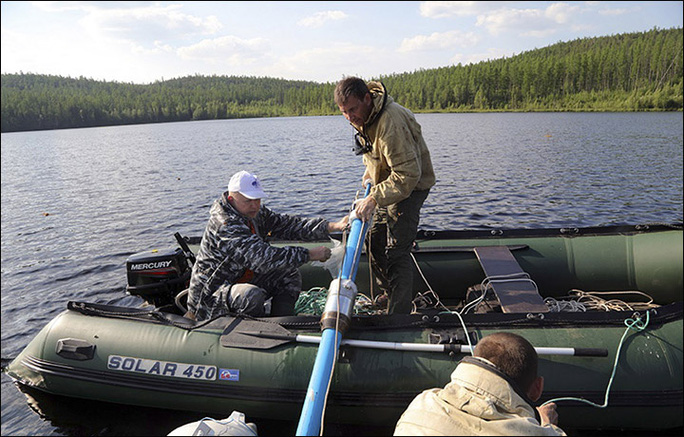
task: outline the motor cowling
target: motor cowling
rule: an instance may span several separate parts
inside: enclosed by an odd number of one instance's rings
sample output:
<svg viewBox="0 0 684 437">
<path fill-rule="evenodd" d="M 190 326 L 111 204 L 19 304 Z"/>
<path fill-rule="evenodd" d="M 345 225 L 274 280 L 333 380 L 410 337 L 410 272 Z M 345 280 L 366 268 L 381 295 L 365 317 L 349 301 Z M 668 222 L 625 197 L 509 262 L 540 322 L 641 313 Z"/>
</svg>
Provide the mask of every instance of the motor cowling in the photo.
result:
<svg viewBox="0 0 684 437">
<path fill-rule="evenodd" d="M 131 295 L 138 296 L 157 307 L 173 304 L 176 294 L 188 287 L 191 273 L 191 269 L 186 256 L 181 248 L 172 248 L 164 250 L 153 250 L 137 253 L 129 257 L 126 262 L 127 272 L 127 283 L 126 292 Z"/>
</svg>

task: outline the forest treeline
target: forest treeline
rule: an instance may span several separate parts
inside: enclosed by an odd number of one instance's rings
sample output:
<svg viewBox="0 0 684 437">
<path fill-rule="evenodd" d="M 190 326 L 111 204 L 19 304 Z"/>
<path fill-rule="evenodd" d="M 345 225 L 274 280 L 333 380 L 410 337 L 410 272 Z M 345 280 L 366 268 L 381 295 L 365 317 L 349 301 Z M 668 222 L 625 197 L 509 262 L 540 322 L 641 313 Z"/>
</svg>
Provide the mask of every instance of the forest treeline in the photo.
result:
<svg viewBox="0 0 684 437">
<path fill-rule="evenodd" d="M 430 69 L 365 79 L 381 80 L 396 101 L 415 112 L 528 111 L 682 111 L 683 47 L 682 28 L 662 29 L 655 28 L 650 31 L 579 39 L 525 52 L 515 56 L 469 64 Z M 1 128 L 3 132 L 180 121 L 283 116 L 328 115 L 340 113 L 333 100 L 334 84 L 260 77 L 208 76 L 199 75 L 141 84 L 99 81 L 82 77 L 74 78 L 26 73 L 2 75 Z"/>
</svg>

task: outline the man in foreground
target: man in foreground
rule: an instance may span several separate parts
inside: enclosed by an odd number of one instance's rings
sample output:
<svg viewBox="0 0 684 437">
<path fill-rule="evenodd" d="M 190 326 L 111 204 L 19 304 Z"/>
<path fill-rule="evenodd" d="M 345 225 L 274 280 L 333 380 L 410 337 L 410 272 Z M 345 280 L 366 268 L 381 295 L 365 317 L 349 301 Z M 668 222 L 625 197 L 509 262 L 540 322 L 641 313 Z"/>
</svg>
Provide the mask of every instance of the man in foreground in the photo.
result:
<svg viewBox="0 0 684 437">
<path fill-rule="evenodd" d="M 451 435 L 558 436 L 567 434 L 557 426 L 558 418 L 555 404 L 551 403 L 535 409 L 531 404 L 540 398 L 543 390 L 543 378 L 537 375 L 538 357 L 532 345 L 522 337 L 513 333 L 499 332 L 485 337 L 476 345 L 473 357 L 466 357 L 460 362 L 451 376 L 451 381 L 442 389 L 426 390 L 414 399 L 398 421 L 393 435 L 411 436 L 426 435 L 442 436 Z"/>
<path fill-rule="evenodd" d="M 344 230 L 348 222 L 348 216 L 333 224 L 321 218 L 305 220 L 293 216 L 275 213 L 261 204 L 261 199 L 266 196 L 257 177 L 245 171 L 240 171 L 231 178 L 228 189 L 212 206 L 210 215 L 193 268 L 189 287 L 187 316 L 198 321 L 209 319 L 229 313 L 242 313 L 257 317 L 266 315 L 265 302 L 271 298 L 270 316 L 293 315 L 296 301 L 301 291 L 302 281 L 298 267 L 310 261 L 326 261 L 331 256 L 331 249 L 324 246 L 309 249 L 297 246 L 275 247 L 270 245 L 266 239 L 276 239 L 294 241 L 328 240 L 330 233 Z"/>
</svg>

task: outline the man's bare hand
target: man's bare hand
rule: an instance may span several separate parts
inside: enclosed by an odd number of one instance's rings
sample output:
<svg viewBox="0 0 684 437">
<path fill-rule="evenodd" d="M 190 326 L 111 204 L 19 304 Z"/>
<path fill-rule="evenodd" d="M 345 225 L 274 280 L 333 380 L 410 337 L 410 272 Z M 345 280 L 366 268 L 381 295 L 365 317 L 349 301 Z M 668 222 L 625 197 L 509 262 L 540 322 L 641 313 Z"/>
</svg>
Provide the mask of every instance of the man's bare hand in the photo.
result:
<svg viewBox="0 0 684 437">
<path fill-rule="evenodd" d="M 541 421 L 541 425 L 544 426 L 548 424 L 558 425 L 558 414 L 556 410 L 556 403 L 550 403 L 548 404 L 537 407 L 537 409 L 540 415 Z"/>
<path fill-rule="evenodd" d="M 377 204 L 374 198 L 369 196 L 357 203 L 356 208 L 356 214 L 362 221 L 367 222 L 371 220 L 376 208 Z"/>
<path fill-rule="evenodd" d="M 320 246 L 315 248 L 309 249 L 309 253 L 310 261 L 319 261 L 326 262 L 330 257 L 332 252 L 330 248 L 324 246 Z"/>
<path fill-rule="evenodd" d="M 329 222 L 328 225 L 328 231 L 329 233 L 336 232 L 341 232 L 345 230 L 349 222 L 349 216 L 345 216 L 344 218 L 337 222 Z"/>
</svg>

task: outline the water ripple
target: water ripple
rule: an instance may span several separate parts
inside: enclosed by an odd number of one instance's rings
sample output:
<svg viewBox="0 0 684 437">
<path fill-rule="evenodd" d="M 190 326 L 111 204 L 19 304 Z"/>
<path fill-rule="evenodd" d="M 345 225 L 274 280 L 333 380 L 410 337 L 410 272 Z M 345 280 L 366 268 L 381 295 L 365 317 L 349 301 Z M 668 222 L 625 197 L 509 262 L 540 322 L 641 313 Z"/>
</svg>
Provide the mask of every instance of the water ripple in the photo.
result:
<svg viewBox="0 0 684 437">
<path fill-rule="evenodd" d="M 263 204 L 276 211 L 307 217 L 320 216 L 336 220 L 346 214 L 361 187 L 362 159 L 351 152 L 352 130 L 342 116 L 275 119 L 230 120 L 2 134 L 2 276 L 2 356 L 15 356 L 38 331 L 72 300 L 136 306 L 141 299 L 125 295 L 125 260 L 137 251 L 175 246 L 174 232 L 197 237 L 203 232 L 212 202 L 226 189 L 230 174 L 246 169 L 259 175 L 269 196 Z M 438 179 L 421 212 L 421 228 L 428 230 L 569 227 L 682 221 L 683 171 L 682 113 L 564 114 L 540 113 L 536 114 L 418 114 Z M 3 375 L 3 430 L 23 431 L 25 402 L 6 402 L 6 383 Z M 28 431 L 41 434 L 54 433 L 54 428 L 39 422 Z"/>
</svg>

